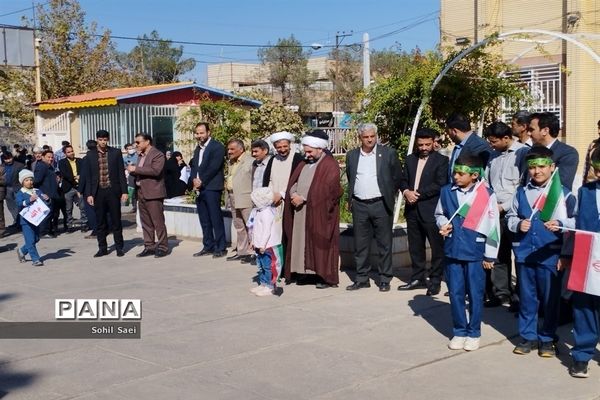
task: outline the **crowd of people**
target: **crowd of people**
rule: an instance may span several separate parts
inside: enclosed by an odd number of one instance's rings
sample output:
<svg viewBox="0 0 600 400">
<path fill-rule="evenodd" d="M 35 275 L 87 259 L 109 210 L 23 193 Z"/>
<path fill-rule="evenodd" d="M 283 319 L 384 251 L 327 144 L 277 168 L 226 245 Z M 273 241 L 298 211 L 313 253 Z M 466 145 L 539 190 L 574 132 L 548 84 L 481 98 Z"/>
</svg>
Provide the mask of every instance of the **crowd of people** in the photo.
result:
<svg viewBox="0 0 600 400">
<path fill-rule="evenodd" d="M 346 290 L 355 291 L 370 287 L 370 270 L 377 270 L 376 284 L 381 292 L 389 292 L 392 279 L 392 231 L 395 202 L 398 191 L 403 198 L 412 268 L 410 279 L 396 288 L 402 291 L 423 289 L 428 297 L 440 294 L 442 279 L 448 286 L 454 335 L 448 344 L 449 349 L 472 351 L 479 349 L 483 308 L 505 306 L 518 314 L 518 328 L 521 339 L 512 352 L 522 355 L 536 350 L 541 357 L 555 357 L 562 283 L 572 257 L 572 245 L 564 233 L 567 228 L 600 232 L 600 198 L 597 181 L 600 177 L 600 138 L 591 143 L 586 155 L 583 182 L 577 196 L 571 193 L 579 160 L 577 150 L 559 140 L 560 122 L 552 113 L 516 113 L 510 125 L 497 121 L 484 128 L 483 138 L 474 132 L 467 117 L 455 113 L 445 120 L 445 134 L 455 144 L 449 158 L 439 152 L 440 133 L 424 128 L 417 131 L 414 152 L 401 164 L 394 148 L 380 144 L 375 123 L 361 124 L 358 129 L 359 147 L 346 153 L 345 172 L 348 184 L 348 206 L 353 216 L 355 276 Z M 136 257 L 166 257 L 169 252 L 163 209 L 164 199 L 193 191 L 204 245 L 193 257 L 226 257 L 227 261 L 257 265 L 259 282 L 250 291 L 260 297 L 278 294 L 277 283 L 313 284 L 320 290 L 339 286 L 339 210 L 342 193 L 340 165 L 329 151 L 329 137 L 323 130 L 308 131 L 301 139 L 302 154 L 294 150 L 295 136 L 285 130 L 251 143 L 248 150 L 240 137 L 223 144 L 212 137 L 209 124 L 202 121 L 195 126 L 196 147 L 188 166 L 179 152 L 166 155 L 153 146 L 152 136 L 140 132 L 122 151 L 108 145 L 110 133 L 100 129 L 81 160 L 67 141 L 56 153 L 47 147 L 29 157 L 20 149 L 16 155 L 4 148 L 0 168 L 0 200 L 5 200 L 14 223 L 5 229 L 3 213 L 0 226 L 5 232 L 22 231 L 25 245 L 17 250 L 20 262 L 29 254 L 34 265 L 43 264 L 34 244 L 42 237 L 56 236 L 61 211 L 64 231 L 75 228 L 74 204 L 81 210 L 78 227 L 98 239 L 96 258 L 108 255 L 107 235 L 112 232 L 117 256 L 124 256 L 120 205 L 130 203 L 140 216 L 145 247 Z M 570 295 L 574 322 L 571 376 L 585 377 L 599 337 L 600 298 L 575 291 Z M 481 191 L 494 207 L 488 212 L 500 228 L 496 238 L 465 226 L 464 206 Z M 536 208 L 556 175 L 560 178 L 563 211 L 544 219 Z M 236 235 L 235 250 L 228 256 L 221 207 L 223 192 Z M 23 209 L 42 200 L 50 211 L 39 226 L 18 215 Z M 429 244 L 431 256 L 428 263 L 425 244 Z M 377 251 L 370 255 L 372 240 Z M 513 254 L 516 280 L 513 285 Z"/>
</svg>

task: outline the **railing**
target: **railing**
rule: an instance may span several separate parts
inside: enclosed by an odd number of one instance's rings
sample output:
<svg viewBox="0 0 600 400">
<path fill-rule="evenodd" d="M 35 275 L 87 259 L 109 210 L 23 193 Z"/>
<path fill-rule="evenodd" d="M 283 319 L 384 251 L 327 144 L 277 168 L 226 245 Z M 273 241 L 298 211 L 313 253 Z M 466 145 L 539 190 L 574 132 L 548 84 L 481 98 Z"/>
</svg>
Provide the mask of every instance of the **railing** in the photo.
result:
<svg viewBox="0 0 600 400">
<path fill-rule="evenodd" d="M 358 139 L 351 129 L 347 128 L 322 128 L 328 134 L 329 138 L 329 150 L 335 155 L 342 155 L 351 149 L 358 145 Z"/>
</svg>

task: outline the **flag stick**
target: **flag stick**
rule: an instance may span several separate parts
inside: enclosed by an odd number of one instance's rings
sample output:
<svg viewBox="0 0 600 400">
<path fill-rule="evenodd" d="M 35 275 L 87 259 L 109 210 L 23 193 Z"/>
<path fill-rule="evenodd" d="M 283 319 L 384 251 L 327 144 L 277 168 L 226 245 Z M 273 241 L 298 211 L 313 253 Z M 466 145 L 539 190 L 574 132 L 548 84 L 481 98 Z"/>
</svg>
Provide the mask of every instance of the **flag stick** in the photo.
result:
<svg viewBox="0 0 600 400">
<path fill-rule="evenodd" d="M 463 204 L 468 201 L 472 200 L 475 196 L 477 192 L 478 187 L 483 183 L 483 179 L 481 179 L 475 186 L 471 193 L 469 198 L 463 202 Z M 449 225 L 459 212 L 462 207 L 462 203 L 454 213 L 448 221 L 444 226 L 445 226 Z"/>
<path fill-rule="evenodd" d="M 533 208 L 532 213 L 528 219 L 530 221 L 531 221 L 534 215 L 539 211 L 540 211 L 538 208 L 540 200 L 542 196 L 547 195 L 550 189 L 551 183 L 554 176 L 558 171 L 558 167 L 556 167 L 550 178 L 547 182 L 543 192 L 536 200 L 533 206 Z"/>
</svg>

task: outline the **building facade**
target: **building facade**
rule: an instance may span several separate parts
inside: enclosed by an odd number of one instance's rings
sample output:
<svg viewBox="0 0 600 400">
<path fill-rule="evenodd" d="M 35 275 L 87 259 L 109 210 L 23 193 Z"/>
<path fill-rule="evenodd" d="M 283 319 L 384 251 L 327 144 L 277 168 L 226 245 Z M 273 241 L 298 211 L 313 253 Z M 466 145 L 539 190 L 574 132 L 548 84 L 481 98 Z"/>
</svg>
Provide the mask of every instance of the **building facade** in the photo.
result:
<svg viewBox="0 0 600 400">
<path fill-rule="evenodd" d="M 269 81 L 269 68 L 262 64 L 240 63 L 231 63 L 226 63 L 212 64 L 207 67 L 207 83 L 210 86 L 229 91 L 242 92 L 246 90 L 260 90 L 264 92 L 277 102 L 281 102 L 282 98 L 279 88 L 273 86 Z M 328 76 L 328 71 L 334 68 L 336 62 L 325 57 L 308 58 L 307 69 L 316 74 L 316 82 L 312 84 L 310 88 L 314 94 L 311 103 L 311 109 L 306 111 L 310 113 L 331 113 L 333 110 L 333 84 Z"/>
<path fill-rule="evenodd" d="M 176 120 L 182 113 L 204 101 L 228 100 L 241 107 L 249 108 L 261 106 L 260 102 L 217 89 L 192 82 L 177 83 L 139 87 L 112 89 L 44 101 L 36 104 L 35 118 L 37 142 L 40 146 L 46 144 L 51 146 L 55 149 L 59 148 L 63 140 L 69 141 L 76 151 L 84 152 L 86 140 L 95 139 L 95 133 L 102 128 L 111 134 L 111 145 L 121 148 L 127 143 L 132 143 L 136 134 L 142 132 L 152 135 L 156 146 L 163 151 L 176 149 L 176 144 L 181 135 L 176 129 Z"/>
<path fill-rule="evenodd" d="M 600 118 L 600 63 L 574 43 L 546 34 L 530 32 L 525 34 L 512 36 L 497 47 L 505 61 L 517 66 L 519 76 L 533 99 L 533 104 L 528 108 L 532 111 L 552 111 L 560 117 L 562 129 L 561 138 L 579 151 L 581 169 L 588 144 L 597 137 L 597 122 Z M 440 19 L 440 42 L 443 49 L 453 49 L 471 43 L 476 43 L 495 33 L 504 33 L 520 30 L 541 30 L 568 34 L 600 55 L 600 0 L 530 0 L 526 2 L 517 0 L 441 0 Z M 506 104 L 507 112 L 519 106 Z"/>
</svg>

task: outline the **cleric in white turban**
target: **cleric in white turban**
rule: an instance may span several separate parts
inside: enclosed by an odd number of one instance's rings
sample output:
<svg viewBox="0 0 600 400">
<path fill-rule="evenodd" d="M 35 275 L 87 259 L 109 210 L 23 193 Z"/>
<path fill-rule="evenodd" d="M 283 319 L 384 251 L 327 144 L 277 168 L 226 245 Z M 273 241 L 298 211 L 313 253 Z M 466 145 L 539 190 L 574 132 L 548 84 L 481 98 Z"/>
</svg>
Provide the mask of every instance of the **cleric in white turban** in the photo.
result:
<svg viewBox="0 0 600 400">
<path fill-rule="evenodd" d="M 327 134 L 325 131 L 318 129 L 320 130 L 315 130 L 307 132 L 302 138 L 301 143 L 304 146 L 308 146 L 317 149 L 327 149 L 329 146 L 329 139 Z"/>
<path fill-rule="evenodd" d="M 282 140 L 286 140 L 291 143 L 295 142 L 295 137 L 292 133 L 285 131 L 280 131 L 282 132 L 277 132 L 272 134 L 269 138 L 270 142 L 275 145 L 278 141 Z"/>
</svg>

